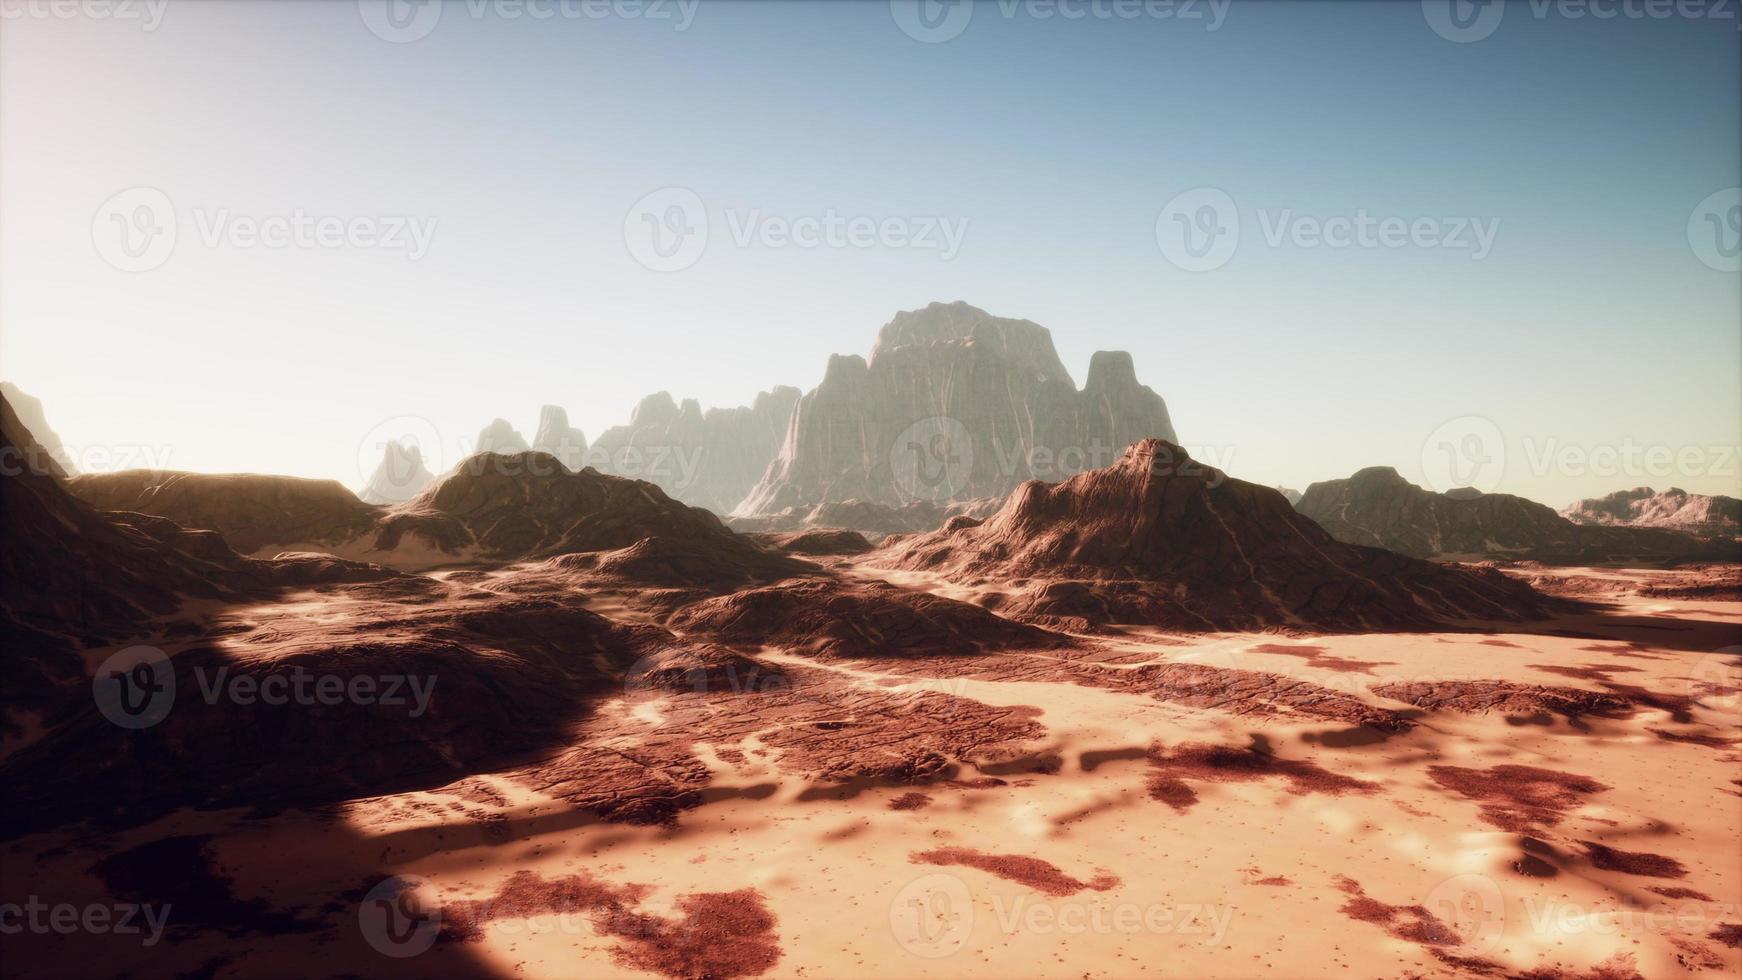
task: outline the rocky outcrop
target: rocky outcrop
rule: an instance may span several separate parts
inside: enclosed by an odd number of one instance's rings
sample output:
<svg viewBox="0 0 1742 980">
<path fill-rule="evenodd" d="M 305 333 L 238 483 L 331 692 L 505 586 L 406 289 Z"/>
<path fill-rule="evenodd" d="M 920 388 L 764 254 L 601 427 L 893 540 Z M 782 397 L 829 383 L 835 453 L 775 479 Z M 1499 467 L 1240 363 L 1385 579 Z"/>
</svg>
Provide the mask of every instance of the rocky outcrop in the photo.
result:
<svg viewBox="0 0 1742 980">
<path fill-rule="evenodd" d="M 974 605 L 931 594 L 906 590 L 885 583 L 811 579 L 733 593 L 689 605 L 672 617 L 671 627 L 681 634 L 698 634 L 723 643 L 755 649 L 770 643 L 805 653 L 854 657 L 960 655 L 986 651 L 1069 645 L 1069 638 L 999 617 Z"/>
<path fill-rule="evenodd" d="M 1647 486 L 1611 493 L 1605 497 L 1582 500 L 1560 510 L 1560 515 L 1577 524 L 1667 528 L 1707 537 L 1735 537 L 1742 532 L 1742 499 L 1727 496 L 1694 494 L 1673 487 L 1660 493 Z"/>
<path fill-rule="evenodd" d="M 389 505 L 401 503 L 414 497 L 434 482 L 435 477 L 426 467 L 420 450 L 417 446 L 389 440 L 385 446 L 384 457 L 359 495 L 363 502 L 375 505 Z"/>
<path fill-rule="evenodd" d="M 0 626 L 0 734 L 16 734 L 19 724 L 14 711 L 48 712 L 74 688 L 73 699 L 89 704 L 89 688 L 75 690 L 86 675 L 79 649 L 141 639 L 153 633 L 144 623 L 175 613 L 186 599 L 227 600 L 256 599 L 281 586 L 378 579 L 392 575 L 384 569 L 336 560 L 289 556 L 284 561 L 252 562 L 235 554 L 215 532 L 184 529 L 171 521 L 141 513 L 103 513 L 69 493 L 59 477 L 23 467 L 0 481 Z M 7 459 L 39 449 L 4 397 L 0 395 L 0 453 Z"/>
<path fill-rule="evenodd" d="M 1070 625 L 1145 624 L 1182 629 L 1220 630 L 1277 627 L 1338 631 L 1432 628 L 1476 620 L 1513 621 L 1547 615 L 1558 603 L 1492 569 L 1447 567 L 1374 548 L 1343 544 L 1297 512 L 1273 489 L 1239 481 L 1191 459 L 1181 448 L 1159 440 L 1145 440 L 1128 449 L 1115 465 L 1051 485 L 1036 480 L 1021 487 L 996 515 L 982 522 L 956 520 L 938 532 L 900 541 L 867 558 L 868 565 L 930 572 L 983 591 L 980 602 L 1018 619 Z"/>
<path fill-rule="evenodd" d="M 218 531 L 229 546 L 245 554 L 291 549 L 316 550 L 348 541 L 372 530 L 379 516 L 378 508 L 365 503 L 337 481 L 254 474 L 209 474 L 151 470 L 125 470 L 109 473 L 80 475 L 68 481 L 69 490 L 95 507 L 107 511 L 129 511 L 165 518 L 185 528 Z"/>
<path fill-rule="evenodd" d="M 1298 505 L 1302 497 L 1302 493 L 1300 491 L 1278 485 L 1275 488 L 1288 502 L 1292 506 Z"/>
<path fill-rule="evenodd" d="M 531 448 L 518 431 L 504 419 L 496 418 L 479 433 L 475 453 L 497 453 L 504 454 L 526 452 Z"/>
<path fill-rule="evenodd" d="M 1664 529 L 1574 524 L 1548 507 L 1517 496 L 1462 490 L 1440 495 L 1411 484 L 1390 467 L 1370 467 L 1346 479 L 1311 484 L 1296 508 L 1340 541 L 1383 548 L 1419 558 L 1529 560 L 1559 564 L 1606 562 L 1725 559 L 1725 547 Z"/>
<path fill-rule="evenodd" d="M 609 476 L 587 468 L 574 473 L 548 454 L 529 452 L 511 455 L 483 454 L 474 456 L 412 500 L 392 510 L 383 521 L 376 548 L 389 551 L 399 547 L 403 534 L 416 534 L 446 550 L 490 560 L 511 560 L 634 548 L 635 552 L 617 556 L 627 569 L 698 566 L 763 569 L 774 579 L 788 573 L 789 563 L 730 530 L 712 512 L 675 501 L 651 483 Z"/>
<path fill-rule="evenodd" d="M 801 398 L 776 458 L 734 514 L 757 517 L 849 499 L 896 508 L 916 500 L 939 504 L 973 498 L 1001 498 L 1028 479 L 1058 480 L 1088 468 L 1110 464 L 1127 444 L 1144 437 L 1176 438 L 1163 399 L 1137 381 L 1129 354 L 1103 351 L 1093 355 L 1086 385 L 1079 391 L 1057 355 L 1049 331 L 1029 321 L 1000 318 L 960 302 L 897 314 L 881 331 L 870 358 L 832 356 L 821 384 Z"/>
<path fill-rule="evenodd" d="M 570 426 L 566 412 L 563 408 L 552 405 L 542 406 L 538 428 L 531 449 L 557 457 L 570 471 L 577 471 L 587 465 L 586 458 L 588 445 L 584 432 Z"/>
<path fill-rule="evenodd" d="M 778 449 L 800 393 L 796 388 L 780 386 L 758 394 L 749 406 L 702 410 L 698 402 L 687 398 L 679 405 L 667 391 L 645 397 L 634 409 L 629 424 L 604 430 L 587 456 L 587 462 L 604 473 L 645 480 L 659 486 L 675 499 L 725 515 L 731 512 L 762 475 Z"/>
<path fill-rule="evenodd" d="M 36 471 L 61 476 L 78 472 L 69 453 L 63 446 L 58 436 L 48 424 L 40 400 L 27 394 L 10 382 L 0 382 L 0 396 L 6 401 L 21 432 L 28 433 L 28 441 L 31 447 L 30 455 L 22 460 L 23 464 L 33 467 Z M 13 447 L 22 453 L 23 448 Z"/>
</svg>

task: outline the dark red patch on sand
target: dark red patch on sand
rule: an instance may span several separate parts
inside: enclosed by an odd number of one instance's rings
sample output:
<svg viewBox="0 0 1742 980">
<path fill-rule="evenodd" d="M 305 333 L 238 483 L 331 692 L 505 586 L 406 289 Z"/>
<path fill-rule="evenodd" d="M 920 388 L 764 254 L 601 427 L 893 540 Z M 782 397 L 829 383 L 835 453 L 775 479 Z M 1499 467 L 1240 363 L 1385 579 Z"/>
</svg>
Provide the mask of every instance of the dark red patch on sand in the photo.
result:
<svg viewBox="0 0 1742 980">
<path fill-rule="evenodd" d="M 442 939 L 449 941 L 481 941 L 484 923 L 495 919 L 530 917 L 545 914 L 586 914 L 598 934 L 622 940 L 612 956 L 619 965 L 677 978 L 754 976 L 770 970 L 781 956 L 774 934 L 775 919 L 755 889 L 681 896 L 676 903 L 683 917 L 675 920 L 633 911 L 648 889 L 640 885 L 613 885 L 582 874 L 548 880 L 530 871 L 519 871 L 489 899 L 448 903 L 442 909 Z"/>
<path fill-rule="evenodd" d="M 1710 896 L 1698 890 L 1684 887 L 1660 886 L 1650 886 L 1647 890 L 1664 897 L 1671 899 L 1685 899 L 1708 902 L 1714 901 Z"/>
<path fill-rule="evenodd" d="M 910 854 L 910 862 L 946 866 L 966 866 L 1026 885 L 1051 896 L 1059 897 L 1071 895 L 1083 890 L 1107 891 L 1120 883 L 1120 878 L 1102 870 L 1087 883 L 1067 875 L 1054 865 L 1040 859 L 1022 855 L 996 855 L 960 847 L 948 847 Z"/>
<path fill-rule="evenodd" d="M 1713 939 L 1731 948 L 1742 948 L 1742 924 L 1732 923 L 1720 923 L 1713 931 L 1708 934 L 1708 938 Z"/>
<path fill-rule="evenodd" d="M 1308 645 L 1288 645 L 1267 643 L 1251 647 L 1252 652 L 1296 657 L 1305 660 L 1308 667 L 1343 673 L 1372 673 L 1371 668 L 1377 666 L 1395 666 L 1396 662 L 1378 661 L 1370 662 L 1350 659 L 1327 654 L 1324 647 Z"/>
<path fill-rule="evenodd" d="M 1597 869 L 1616 871 L 1632 875 L 1661 878 L 1681 878 L 1686 876 L 1687 871 L 1681 863 L 1670 857 L 1644 852 L 1632 852 L 1619 850 L 1591 841 L 1581 841 Z"/>
<path fill-rule="evenodd" d="M 1555 826 L 1571 811 L 1584 803 L 1587 796 L 1610 789 L 1606 785 L 1584 776 L 1529 766 L 1501 765 L 1485 770 L 1440 765 L 1429 767 L 1428 774 L 1441 786 L 1481 803 L 1480 812 L 1485 821 L 1501 829 L 1523 833 Z"/>
<path fill-rule="evenodd" d="M 1424 907 L 1419 905 L 1403 906 L 1391 905 L 1369 897 L 1358 883 L 1346 877 L 1338 877 L 1337 887 L 1351 897 L 1338 910 L 1351 919 L 1381 926 L 1391 935 L 1399 939 L 1425 946 L 1455 946 L 1461 943 L 1460 937 Z"/>
<path fill-rule="evenodd" d="M 1667 741 L 1691 744 L 1720 749 L 1729 747 L 1737 743 L 1737 739 L 1691 732 L 1679 732 L 1656 728 L 1646 729 L 1661 739 Z"/>
<path fill-rule="evenodd" d="M 909 792 L 901 795 L 891 800 L 888 805 L 889 809 L 900 811 L 909 811 L 921 809 L 927 806 L 932 802 L 932 798 L 925 794 L 917 792 Z"/>
<path fill-rule="evenodd" d="M 1380 785 L 1332 773 L 1309 761 L 1276 757 L 1262 736 L 1252 736 L 1252 746 L 1243 748 L 1197 743 L 1180 745 L 1169 754 L 1157 748 L 1150 751 L 1151 774 L 1147 783 L 1150 797 L 1183 812 L 1199 801 L 1197 795 L 1187 782 L 1227 783 L 1252 781 L 1275 777 L 1287 779 L 1289 792 L 1294 795 L 1359 793 L 1366 794 L 1378 791 Z"/>
</svg>

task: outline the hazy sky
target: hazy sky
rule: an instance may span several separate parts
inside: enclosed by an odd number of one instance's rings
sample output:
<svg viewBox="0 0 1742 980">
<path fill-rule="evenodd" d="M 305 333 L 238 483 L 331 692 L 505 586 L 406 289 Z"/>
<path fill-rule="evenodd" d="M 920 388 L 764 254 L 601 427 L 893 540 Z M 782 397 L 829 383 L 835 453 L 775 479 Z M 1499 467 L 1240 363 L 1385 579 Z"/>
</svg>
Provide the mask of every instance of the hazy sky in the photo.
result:
<svg viewBox="0 0 1742 980">
<path fill-rule="evenodd" d="M 1079 384 L 1094 349 L 1130 349 L 1141 379 L 1166 397 L 1182 440 L 1243 478 L 1298 487 L 1381 463 L 1430 484 L 1442 449 L 1492 461 L 1475 481 L 1552 503 L 1640 484 L 1737 493 L 1742 423 L 1742 277 L 1735 272 L 1742 211 L 1742 42 L 1733 6 L 1700 18 L 1644 16 L 1639 0 L 1596 0 L 1606 20 L 1543 3 L 1481 9 L 1473 22 L 1418 3 L 1093 3 L 992 3 L 973 8 L 803 2 L 644 6 L 528 0 L 385 9 L 379 3 L 187 0 L 76 5 L 0 0 L 0 376 L 44 399 L 50 422 L 88 464 L 279 472 L 362 482 L 358 450 L 386 419 L 414 414 L 459 447 L 499 415 L 531 437 L 541 403 L 561 404 L 591 437 L 652 390 L 732 406 L 777 383 L 812 387 L 832 352 L 864 353 L 894 311 L 955 298 L 1047 326 Z M 660 254 L 701 207 L 706 247 Z M 781 230 L 833 219 L 835 233 L 794 245 Z M 1233 217 L 1239 238 L 1197 238 Z"/>
</svg>

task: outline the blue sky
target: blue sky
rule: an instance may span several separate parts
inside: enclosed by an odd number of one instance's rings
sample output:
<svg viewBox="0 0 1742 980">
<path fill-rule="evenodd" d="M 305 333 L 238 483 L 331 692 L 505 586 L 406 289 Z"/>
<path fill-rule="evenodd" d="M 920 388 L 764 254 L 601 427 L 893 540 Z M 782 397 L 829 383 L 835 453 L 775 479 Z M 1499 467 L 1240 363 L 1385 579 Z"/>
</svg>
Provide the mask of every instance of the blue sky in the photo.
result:
<svg viewBox="0 0 1742 980">
<path fill-rule="evenodd" d="M 541 403 L 561 404 L 589 435 L 618 422 L 651 390 L 732 406 L 775 384 L 815 385 L 831 352 L 863 352 L 894 311 L 955 298 L 1048 326 L 1079 383 L 1094 349 L 1130 349 L 1142 379 L 1167 398 L 1182 439 L 1244 478 L 1299 487 L 1379 463 L 1434 483 L 1423 448 L 1475 424 L 1504 441 L 1504 461 L 1483 482 L 1552 503 L 1641 483 L 1736 493 L 1742 426 L 1742 276 L 1704 263 L 1689 237 L 1702 201 L 1742 182 L 1742 36 L 1731 18 L 1571 18 L 1562 7 L 1511 4 L 1490 37 L 1458 44 L 1435 33 L 1421 3 L 1231 3 L 1213 31 L 1208 3 L 1170 16 L 1041 17 L 1047 6 L 982 4 L 953 40 L 924 44 L 903 33 L 889 3 L 707 3 L 690 20 L 588 15 L 531 0 L 549 19 L 512 18 L 513 3 L 447 4 L 426 37 L 394 44 L 369 30 L 370 7 L 350 2 L 170 3 L 150 30 L 138 19 L 17 15 L 0 29 L 0 375 L 43 398 L 64 441 L 184 469 L 276 471 L 360 482 L 357 445 L 384 419 L 414 414 L 459 447 L 496 415 L 531 433 Z M 1238 217 L 1241 244 L 1223 266 L 1187 272 L 1157 246 L 1157 216 L 1178 194 L 1207 186 L 1225 192 Z M 690 190 L 707 214 L 707 248 L 677 272 L 646 269 L 626 242 L 625 217 L 653 190 Z M 117 269 L 95 242 L 111 195 L 139 186 L 162 192 L 178 224 L 174 252 L 147 271 Z M 268 248 L 232 235 L 236 222 L 301 214 L 345 220 L 407 218 L 430 229 L 425 252 L 353 242 Z M 959 248 L 792 246 L 732 230 L 832 214 L 919 229 L 934 221 L 962 229 Z M 1433 224 L 1445 245 L 1334 248 L 1267 241 L 1265 231 L 1364 215 Z M 1701 451 L 1665 472 L 1590 462 L 1627 448 Z M 1484 255 L 1457 244 L 1459 225 L 1493 229 Z"/>
</svg>

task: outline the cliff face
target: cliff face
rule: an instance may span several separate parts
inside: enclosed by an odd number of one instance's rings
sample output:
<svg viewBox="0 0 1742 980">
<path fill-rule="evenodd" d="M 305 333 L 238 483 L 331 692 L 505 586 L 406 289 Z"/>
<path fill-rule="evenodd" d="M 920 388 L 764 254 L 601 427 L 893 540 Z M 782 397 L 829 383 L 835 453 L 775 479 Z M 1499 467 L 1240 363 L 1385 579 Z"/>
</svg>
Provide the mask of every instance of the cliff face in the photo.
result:
<svg viewBox="0 0 1742 980">
<path fill-rule="evenodd" d="M 780 386 L 758 394 L 751 405 L 703 411 L 693 398 L 678 404 L 667 391 L 645 397 L 634 409 L 629 424 L 606 429 L 585 454 L 585 462 L 601 472 L 654 483 L 676 500 L 723 514 L 730 513 L 752 488 L 777 451 L 800 393 L 795 387 Z"/>
<path fill-rule="evenodd" d="M 1582 500 L 1560 511 L 1560 515 L 1575 523 L 1587 525 L 1618 525 L 1666 528 L 1709 537 L 1734 537 L 1742 532 L 1742 499 L 1719 495 L 1692 494 L 1678 488 L 1657 492 L 1647 486 L 1616 492 L 1601 498 Z"/>
<path fill-rule="evenodd" d="M 870 359 L 839 355 L 830 359 L 822 384 L 800 399 L 776 459 L 734 513 L 749 517 L 850 499 L 898 507 L 916 500 L 934 502 L 1004 496 L 1030 478 L 1055 481 L 1084 470 L 1112 464 L 1123 448 L 1142 437 L 1177 439 L 1161 396 L 1138 382 L 1130 356 L 1122 352 L 1099 352 L 1093 357 L 1086 386 L 1079 392 L 1059 358 L 1048 330 L 1031 322 L 996 317 L 960 302 L 897 314 L 881 331 Z"/>
<path fill-rule="evenodd" d="M 1669 530 L 1615 526 L 1588 526 L 1572 523 L 1548 507 L 1517 496 L 1463 491 L 1440 495 L 1411 484 L 1390 467 L 1370 467 L 1346 479 L 1313 483 L 1296 506 L 1300 513 L 1312 519 L 1339 541 L 1380 547 L 1421 558 L 1499 558 L 1564 563 L 1734 558 L 1709 542 Z"/>
</svg>

